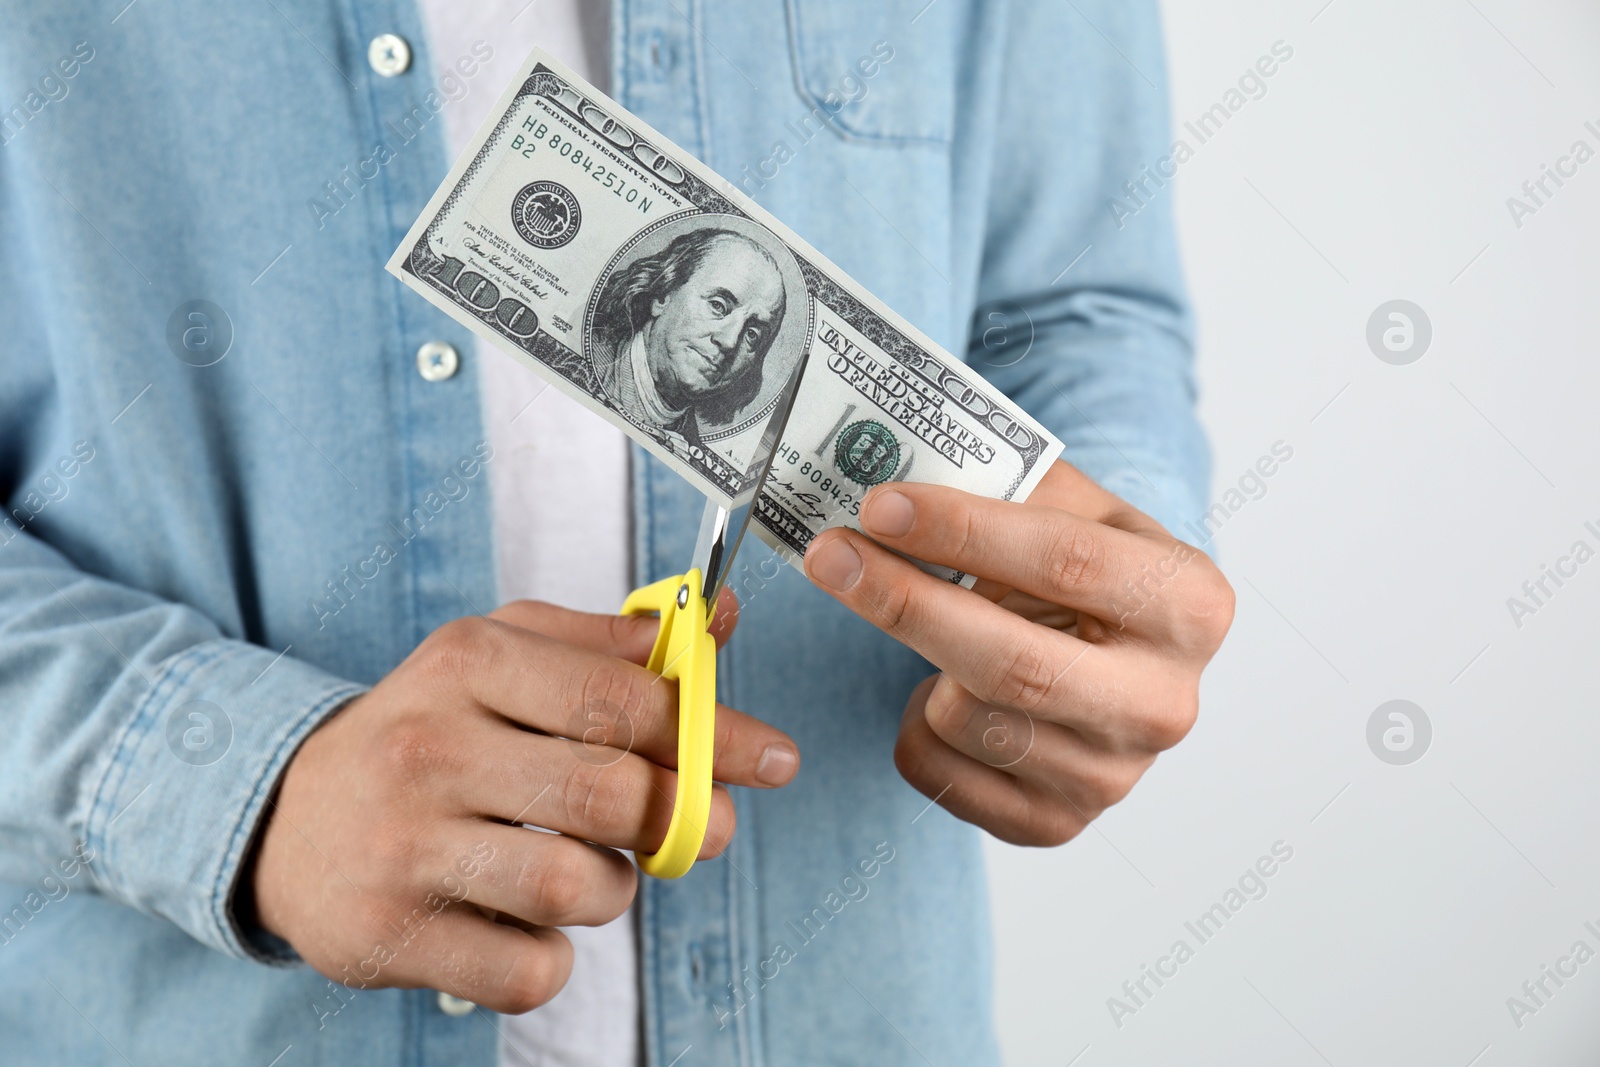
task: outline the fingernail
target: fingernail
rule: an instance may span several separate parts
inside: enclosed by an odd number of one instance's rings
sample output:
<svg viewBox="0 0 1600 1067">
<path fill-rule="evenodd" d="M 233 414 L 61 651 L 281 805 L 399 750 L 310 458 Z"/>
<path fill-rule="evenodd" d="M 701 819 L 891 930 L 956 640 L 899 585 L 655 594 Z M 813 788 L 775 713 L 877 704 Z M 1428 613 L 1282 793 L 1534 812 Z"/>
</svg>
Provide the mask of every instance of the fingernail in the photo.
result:
<svg viewBox="0 0 1600 1067">
<path fill-rule="evenodd" d="M 756 778 L 760 783 L 771 786 L 782 786 L 794 778 L 798 765 L 798 756 L 796 751 L 788 745 L 780 744 L 772 744 L 765 749 L 756 767 Z"/>
<path fill-rule="evenodd" d="M 893 490 L 886 490 L 874 495 L 863 514 L 863 525 L 869 532 L 886 537 L 902 537 L 909 533 L 915 517 L 915 506 L 908 496 Z"/>
<path fill-rule="evenodd" d="M 846 538 L 840 537 L 825 544 L 809 556 L 811 577 L 823 585 L 836 591 L 845 591 L 854 585 L 861 573 L 862 567 L 861 557 Z"/>
</svg>

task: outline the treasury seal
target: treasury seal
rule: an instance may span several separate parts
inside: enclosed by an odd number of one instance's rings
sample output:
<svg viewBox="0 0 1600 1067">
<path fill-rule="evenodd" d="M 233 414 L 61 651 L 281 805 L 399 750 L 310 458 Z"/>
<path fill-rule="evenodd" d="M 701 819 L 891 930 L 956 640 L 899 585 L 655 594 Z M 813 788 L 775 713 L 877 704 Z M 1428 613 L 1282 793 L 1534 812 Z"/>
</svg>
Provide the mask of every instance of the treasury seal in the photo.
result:
<svg viewBox="0 0 1600 1067">
<path fill-rule="evenodd" d="M 881 423 L 871 420 L 862 420 L 849 425 L 838 435 L 835 453 L 835 465 L 844 476 L 866 488 L 888 480 L 899 469 L 901 449 L 891 431 Z"/>
<path fill-rule="evenodd" d="M 571 191 L 559 183 L 541 180 L 525 185 L 514 197 L 511 211 L 513 225 L 520 236 L 532 246 L 543 249 L 554 249 L 569 243 L 577 234 L 581 221 L 581 213 L 577 199 Z"/>
</svg>

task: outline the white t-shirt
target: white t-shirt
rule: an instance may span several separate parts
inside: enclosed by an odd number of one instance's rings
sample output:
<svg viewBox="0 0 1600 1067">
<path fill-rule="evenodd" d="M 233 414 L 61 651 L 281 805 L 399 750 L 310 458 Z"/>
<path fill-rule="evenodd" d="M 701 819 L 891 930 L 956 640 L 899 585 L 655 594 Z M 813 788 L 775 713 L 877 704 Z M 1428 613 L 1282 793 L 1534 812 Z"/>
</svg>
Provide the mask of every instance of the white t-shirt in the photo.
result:
<svg viewBox="0 0 1600 1067">
<path fill-rule="evenodd" d="M 627 437 L 503 353 L 480 343 L 473 363 L 479 368 L 484 425 L 496 459 L 489 467 L 494 504 L 493 527 L 500 601 L 533 598 L 593 612 L 616 612 L 629 590 L 630 517 Z M 589 81 L 605 89 L 609 80 L 608 3 L 580 0 L 482 0 L 476 3 L 422 0 L 434 70 L 413 72 L 430 80 L 447 102 L 440 114 L 452 160 L 462 152 L 532 47 L 539 44 Z M 566 928 L 576 953 L 570 983 L 548 1004 L 524 1015 L 501 1017 L 500 1067 L 635 1067 L 641 1061 L 637 951 L 632 910 L 602 928 Z"/>
</svg>

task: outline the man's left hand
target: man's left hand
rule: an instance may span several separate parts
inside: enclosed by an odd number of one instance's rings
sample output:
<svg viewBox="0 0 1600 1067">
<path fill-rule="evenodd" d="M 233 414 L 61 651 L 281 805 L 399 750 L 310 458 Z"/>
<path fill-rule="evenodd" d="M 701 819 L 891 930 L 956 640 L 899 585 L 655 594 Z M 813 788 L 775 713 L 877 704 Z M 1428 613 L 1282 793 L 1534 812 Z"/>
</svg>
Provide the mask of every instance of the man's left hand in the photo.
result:
<svg viewBox="0 0 1600 1067">
<path fill-rule="evenodd" d="M 865 499 L 861 524 L 878 544 L 846 528 L 829 529 L 811 544 L 804 563 L 811 579 L 848 607 L 941 668 L 910 695 L 895 751 L 896 767 L 911 784 L 954 814 L 1011 843 L 1054 846 L 1072 838 L 1105 809 L 1123 798 L 1160 752 L 1182 740 L 1196 719 L 1200 673 L 1218 648 L 1233 618 L 1234 592 L 1211 560 L 1062 461 L 1056 463 L 1026 503 L 1000 501 L 930 484 L 898 483 L 876 487 Z M 933 577 L 895 552 L 978 576 L 972 592 Z"/>
</svg>

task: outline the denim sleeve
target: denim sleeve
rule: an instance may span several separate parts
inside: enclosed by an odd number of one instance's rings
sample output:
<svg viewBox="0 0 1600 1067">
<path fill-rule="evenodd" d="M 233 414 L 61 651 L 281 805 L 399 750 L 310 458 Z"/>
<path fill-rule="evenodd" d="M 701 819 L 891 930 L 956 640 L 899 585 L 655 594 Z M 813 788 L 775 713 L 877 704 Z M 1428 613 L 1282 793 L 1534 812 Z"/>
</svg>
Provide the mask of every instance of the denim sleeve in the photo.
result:
<svg viewBox="0 0 1600 1067">
<path fill-rule="evenodd" d="M 102 503 L 136 491 L 144 470 L 164 460 L 111 415 L 151 379 L 140 366 L 147 354 L 111 335 L 93 351 L 64 348 L 56 324 L 77 301 L 125 299 L 124 292 L 68 277 L 75 257 L 49 253 L 72 240 L 101 241 L 91 228 L 56 234 L 44 209 L 65 210 L 46 181 L 44 142 L 35 137 L 35 156 L 8 145 L 0 154 L 0 322 L 6 329 L 0 363 L 0 881 L 30 886 L 70 857 L 84 856 L 96 892 L 174 923 L 199 941 L 234 956 L 265 960 L 289 956 L 277 939 L 242 928 L 230 911 L 243 861 L 283 768 L 306 735 L 362 688 L 294 658 L 237 638 L 204 612 L 106 576 L 114 563 L 159 583 L 162 569 L 199 568 L 179 539 L 189 501 L 166 500 L 174 524 L 166 529 L 125 521 L 85 537 L 66 519 L 93 494 Z M 94 410 L 94 386 L 115 397 L 108 412 Z M 108 527 L 118 509 L 99 511 Z M 156 569 L 137 570 L 154 557 Z"/>
<path fill-rule="evenodd" d="M 230 911 L 236 880 L 271 791 L 293 752 L 308 733 L 361 689 L 291 657 L 225 636 L 198 611 L 80 572 L 57 551 L 12 524 L 1 535 L 0 602 L 0 881 L 33 883 L 63 856 L 85 855 L 97 890 L 132 907 L 169 919 L 198 940 L 231 955 L 271 962 L 294 958 L 275 938 L 246 934 Z"/>
<path fill-rule="evenodd" d="M 1196 416 L 1191 329 L 1172 224 L 1171 139 L 1159 14 L 1153 0 L 1080 0 L 1075 4 L 1011 4 L 989 164 L 986 231 L 968 360 L 1065 442 L 1064 459 L 1174 532 L 1202 513 L 1210 455 Z"/>
</svg>

